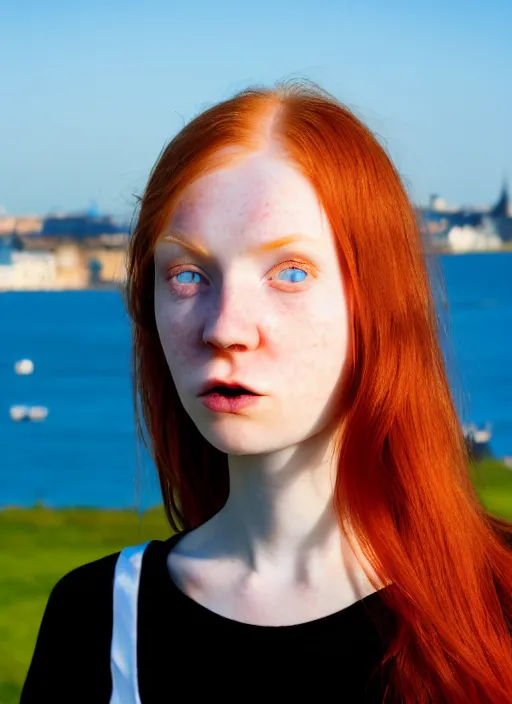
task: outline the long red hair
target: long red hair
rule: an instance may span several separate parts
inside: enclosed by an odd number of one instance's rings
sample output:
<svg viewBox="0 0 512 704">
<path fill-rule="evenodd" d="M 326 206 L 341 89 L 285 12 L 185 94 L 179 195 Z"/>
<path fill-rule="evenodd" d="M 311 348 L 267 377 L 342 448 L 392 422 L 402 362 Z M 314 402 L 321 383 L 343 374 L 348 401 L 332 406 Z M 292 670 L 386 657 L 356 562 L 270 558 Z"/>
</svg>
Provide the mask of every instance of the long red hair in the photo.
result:
<svg viewBox="0 0 512 704">
<path fill-rule="evenodd" d="M 143 197 L 128 254 L 127 304 L 133 323 L 134 361 L 134 396 L 138 427 L 156 465 L 169 523 L 174 530 L 196 527 L 218 512 L 229 496 L 227 456 L 206 442 L 182 407 L 161 347 L 154 316 L 154 247 L 181 193 L 196 178 L 227 163 L 231 146 L 241 154 L 264 148 L 271 140 L 278 142 L 315 188 L 333 229 L 351 307 L 351 354 L 347 380 L 339 401 L 338 468 L 334 499 L 341 531 L 350 539 L 344 525 L 349 526 L 378 578 L 374 585 L 393 583 L 381 595 L 396 616 L 397 627 L 385 650 L 390 679 L 385 701 L 470 703 L 509 704 L 512 699 L 512 556 L 505 538 L 512 534 L 512 525 L 486 513 L 471 482 L 465 440 L 451 394 L 440 344 L 438 323 L 418 221 L 397 171 L 377 139 L 351 111 L 316 86 L 297 82 L 270 89 L 250 89 L 212 107 L 193 119 L 165 148 L 151 174 Z"/>
</svg>

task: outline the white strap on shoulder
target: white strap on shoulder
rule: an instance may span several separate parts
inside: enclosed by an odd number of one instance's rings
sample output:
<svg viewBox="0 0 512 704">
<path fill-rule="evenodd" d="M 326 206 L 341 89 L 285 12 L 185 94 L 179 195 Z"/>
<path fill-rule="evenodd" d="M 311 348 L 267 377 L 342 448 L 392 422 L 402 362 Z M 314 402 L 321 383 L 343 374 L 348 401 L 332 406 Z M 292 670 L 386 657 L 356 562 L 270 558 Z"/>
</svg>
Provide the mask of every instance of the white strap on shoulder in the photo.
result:
<svg viewBox="0 0 512 704">
<path fill-rule="evenodd" d="M 113 628 L 111 648 L 111 658 L 112 692 L 110 704 L 141 704 L 138 685 L 137 666 L 137 626 L 138 598 L 141 568 L 143 555 L 150 541 L 143 544 L 123 549 L 118 558 L 115 569 L 113 593 Z"/>
</svg>

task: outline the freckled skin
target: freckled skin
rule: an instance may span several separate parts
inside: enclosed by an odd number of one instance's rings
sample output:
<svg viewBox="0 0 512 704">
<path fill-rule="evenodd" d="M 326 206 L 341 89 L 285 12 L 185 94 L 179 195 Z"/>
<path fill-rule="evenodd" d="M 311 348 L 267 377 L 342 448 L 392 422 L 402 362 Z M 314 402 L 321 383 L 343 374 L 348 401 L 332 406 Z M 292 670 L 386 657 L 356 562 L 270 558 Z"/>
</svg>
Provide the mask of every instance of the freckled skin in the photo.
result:
<svg viewBox="0 0 512 704">
<path fill-rule="evenodd" d="M 346 296 L 331 229 L 312 186 L 291 162 L 267 153 L 259 153 L 199 179 L 185 191 L 165 231 L 178 231 L 183 240 L 199 243 L 212 255 L 209 260 L 169 242 L 159 241 L 155 251 L 155 315 L 162 346 L 182 404 L 204 437 L 214 446 L 231 455 L 268 453 L 296 445 L 324 430 L 328 421 L 347 355 L 348 330 Z M 236 414 L 212 412 L 204 407 L 197 395 L 204 381 L 211 376 L 237 380 L 266 395 L 257 404 Z M 301 233 L 315 241 L 310 244 L 299 242 L 269 252 L 247 254 L 248 248 L 291 234 Z M 179 277 L 170 282 L 169 277 L 178 268 L 199 273 Z M 307 275 L 294 284 L 289 267 L 298 268 Z M 310 264 L 310 273 L 301 265 L 300 260 Z"/>
</svg>

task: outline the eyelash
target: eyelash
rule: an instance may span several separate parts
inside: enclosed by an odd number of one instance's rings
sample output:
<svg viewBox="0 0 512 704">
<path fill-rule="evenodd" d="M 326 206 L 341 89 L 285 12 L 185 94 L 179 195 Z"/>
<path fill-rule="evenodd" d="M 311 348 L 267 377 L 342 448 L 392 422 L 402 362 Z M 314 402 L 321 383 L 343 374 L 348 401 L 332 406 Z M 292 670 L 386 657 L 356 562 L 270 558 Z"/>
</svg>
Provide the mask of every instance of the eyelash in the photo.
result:
<svg viewBox="0 0 512 704">
<path fill-rule="evenodd" d="M 304 261 L 295 259 L 283 262 L 271 270 L 272 273 L 277 268 L 279 268 L 278 273 L 287 269 L 302 269 L 307 273 L 314 276 L 315 274 L 315 268 L 310 264 Z M 180 265 L 182 266 L 172 268 L 167 277 L 168 282 L 174 286 L 183 287 L 198 285 L 191 283 L 174 283 L 173 280 L 182 273 L 189 271 L 203 275 L 201 272 L 194 269 L 189 265 Z M 282 281 L 281 283 L 290 285 L 298 289 L 298 284 L 302 284 L 306 282 L 306 279 L 300 282 Z M 177 272 L 176 269 L 180 269 Z"/>
</svg>

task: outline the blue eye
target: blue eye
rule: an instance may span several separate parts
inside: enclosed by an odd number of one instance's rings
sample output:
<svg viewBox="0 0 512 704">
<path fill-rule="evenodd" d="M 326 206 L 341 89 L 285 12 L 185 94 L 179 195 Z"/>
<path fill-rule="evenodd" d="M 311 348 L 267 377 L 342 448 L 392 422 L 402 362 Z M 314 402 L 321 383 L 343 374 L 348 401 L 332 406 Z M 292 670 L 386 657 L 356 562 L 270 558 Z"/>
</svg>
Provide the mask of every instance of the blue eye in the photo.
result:
<svg viewBox="0 0 512 704">
<path fill-rule="evenodd" d="M 292 272 L 292 278 L 291 282 L 295 282 L 294 283 L 303 281 L 306 277 L 308 273 L 303 270 L 298 268 L 292 267 L 280 271 L 279 276 L 284 272 Z M 300 274 L 304 274 L 304 278 L 300 278 Z"/>
<path fill-rule="evenodd" d="M 177 274 L 176 278 L 180 284 L 200 283 L 199 282 L 201 281 L 191 281 L 190 279 L 190 275 L 199 277 L 200 279 L 200 275 L 199 273 L 194 271 L 189 270 L 187 271 L 183 271 Z M 179 280 L 179 277 L 186 275 L 186 280 Z"/>
<path fill-rule="evenodd" d="M 195 284 L 201 284 L 202 275 L 198 272 L 194 270 L 184 270 L 170 277 L 178 284 L 182 285 Z M 287 272 L 287 281 L 293 283 L 298 283 L 303 282 L 308 275 L 308 272 L 298 267 L 287 267 L 279 272 L 276 278 L 280 280 L 285 280 L 281 275 Z"/>
</svg>

